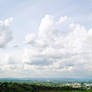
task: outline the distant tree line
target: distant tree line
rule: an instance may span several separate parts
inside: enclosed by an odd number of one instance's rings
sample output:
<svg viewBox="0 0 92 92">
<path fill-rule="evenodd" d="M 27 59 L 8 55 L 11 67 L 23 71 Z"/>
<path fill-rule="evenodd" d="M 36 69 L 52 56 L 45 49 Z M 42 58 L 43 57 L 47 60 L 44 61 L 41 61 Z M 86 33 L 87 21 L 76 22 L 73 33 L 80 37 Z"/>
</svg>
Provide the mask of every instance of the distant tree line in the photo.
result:
<svg viewBox="0 0 92 92">
<path fill-rule="evenodd" d="M 0 82 L 0 92 L 39 92 L 41 90 L 77 90 L 75 91 L 80 90 L 86 90 L 82 88 L 72 88 L 71 86 L 67 86 L 59 87 L 57 85 L 55 86 L 48 86 L 47 84 L 45 85 L 46 84 L 42 85 L 38 84 L 34 83 L 36 84 L 28 83 L 24 83 L 10 82 Z M 50 85 L 50 84 L 49 83 L 49 85 Z"/>
</svg>

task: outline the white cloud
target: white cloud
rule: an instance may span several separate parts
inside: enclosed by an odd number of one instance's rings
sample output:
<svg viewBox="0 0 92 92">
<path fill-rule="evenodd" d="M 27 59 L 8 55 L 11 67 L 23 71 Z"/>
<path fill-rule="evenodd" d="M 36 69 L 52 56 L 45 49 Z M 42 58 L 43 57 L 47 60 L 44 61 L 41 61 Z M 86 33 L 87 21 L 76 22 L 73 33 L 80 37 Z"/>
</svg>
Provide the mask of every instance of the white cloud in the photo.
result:
<svg viewBox="0 0 92 92">
<path fill-rule="evenodd" d="M 10 24 L 13 19 L 14 18 L 9 18 L 4 21 L 0 21 L 0 48 L 2 48 L 6 46 L 12 39 L 12 33 Z"/>
<path fill-rule="evenodd" d="M 30 43 L 28 44 L 34 43 L 36 36 L 37 35 L 30 33 L 32 34 L 28 34 L 25 38 L 25 42 L 24 40 L 25 43 Z"/>
<path fill-rule="evenodd" d="M 25 49 L 25 54 L 23 60 L 24 64 L 30 66 L 28 69 L 29 70 L 31 69 L 31 66 L 34 67 L 34 69 L 42 71 L 46 72 L 44 74 L 42 72 L 42 76 L 48 71 L 48 75 L 52 76 L 54 73 L 59 76 L 63 75 L 62 74 L 67 75 L 68 72 L 70 72 L 72 76 L 77 76 L 75 77 L 81 76 L 81 68 L 83 68 L 83 75 L 87 76 L 91 75 L 89 74 L 90 72 L 88 71 L 92 71 L 91 67 L 91 63 L 92 57 L 91 58 L 92 52 L 92 43 L 91 45 L 92 39 L 91 40 L 92 36 L 91 33 L 92 29 L 88 30 L 83 26 L 82 26 L 79 24 L 74 24 L 67 16 L 61 17 L 57 22 L 52 15 L 46 15 L 41 21 L 38 34 L 37 35 L 35 39 L 34 38 L 31 34 L 27 37 L 28 42 L 32 42 L 31 41 L 33 42 L 29 44 L 31 45 Z M 50 74 L 51 72 L 55 72 L 51 75 Z M 58 74 L 59 72 L 60 74 Z M 87 69 L 89 70 L 86 70 Z M 86 71 L 88 72 L 85 72 Z"/>
<path fill-rule="evenodd" d="M 23 71 L 23 63 L 21 61 L 22 56 L 22 52 L 20 53 L 18 53 L 18 51 L 15 53 L 5 53 L 1 55 L 0 56 L 0 72 L 2 72 L 1 76 L 0 77 L 21 77 L 19 76 L 23 77 L 23 75 L 21 74 Z"/>
<path fill-rule="evenodd" d="M 7 71 L 10 73 L 16 73 L 22 76 L 25 74 L 29 74 L 29 76 L 34 77 L 32 76 L 46 77 L 44 76 L 53 77 L 66 77 L 64 76 L 71 77 L 88 77 L 92 76 L 92 74 L 89 72 L 92 72 L 92 66 L 91 68 L 92 62 L 92 29 L 87 29 L 83 26 L 79 24 L 76 24 L 70 20 L 70 18 L 66 16 L 65 17 L 61 17 L 57 22 L 54 17 L 50 15 L 46 15 L 41 21 L 38 33 L 31 33 L 26 36 L 24 41 L 26 44 L 24 47 L 24 52 L 19 50 L 20 53 L 19 54 L 17 50 L 16 53 L 8 53 L 0 57 L 0 71 Z M 8 26 L 10 26 L 9 24 Z M 69 74 L 70 72 L 70 76 Z"/>
</svg>

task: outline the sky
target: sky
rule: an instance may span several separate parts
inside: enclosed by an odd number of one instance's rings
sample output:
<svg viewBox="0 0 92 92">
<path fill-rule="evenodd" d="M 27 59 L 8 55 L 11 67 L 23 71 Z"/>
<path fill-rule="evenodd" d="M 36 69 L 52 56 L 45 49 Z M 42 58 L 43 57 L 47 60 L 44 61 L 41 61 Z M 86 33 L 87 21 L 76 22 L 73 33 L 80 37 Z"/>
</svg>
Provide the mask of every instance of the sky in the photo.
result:
<svg viewBox="0 0 92 92">
<path fill-rule="evenodd" d="M 0 0 L 0 78 L 46 78 L 78 78 L 91 78 L 92 76 L 92 23 L 92 0 Z"/>
</svg>

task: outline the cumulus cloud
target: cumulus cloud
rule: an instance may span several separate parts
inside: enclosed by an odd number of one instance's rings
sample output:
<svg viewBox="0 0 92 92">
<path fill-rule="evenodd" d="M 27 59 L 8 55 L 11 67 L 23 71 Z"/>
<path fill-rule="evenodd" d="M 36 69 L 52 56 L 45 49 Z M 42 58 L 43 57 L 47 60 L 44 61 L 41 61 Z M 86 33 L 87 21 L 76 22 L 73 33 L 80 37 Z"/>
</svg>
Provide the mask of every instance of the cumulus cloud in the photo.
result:
<svg viewBox="0 0 92 92">
<path fill-rule="evenodd" d="M 6 77 L 16 77 L 14 76 L 15 74 L 17 78 L 18 77 L 22 76 L 21 73 L 23 70 L 23 63 L 21 61 L 22 55 L 21 57 L 22 54 L 23 53 L 19 54 L 21 53 L 18 53 L 18 50 L 17 53 L 5 53 L 1 55 L 0 56 L 0 72 L 2 72 L 2 76 L 1 74 L 0 78 L 1 76 Z M 20 56 L 20 57 L 19 58 L 19 56 Z"/>
<path fill-rule="evenodd" d="M 12 33 L 10 23 L 12 22 L 13 18 L 11 18 L 13 17 L 9 18 L 4 21 L 0 21 L 0 48 L 3 48 L 4 47 L 11 41 L 12 37 Z"/>
<path fill-rule="evenodd" d="M 74 23 L 74 21 L 72 21 L 70 17 L 66 16 L 63 16 L 58 19 L 55 19 L 55 17 L 51 15 L 45 15 L 42 19 L 37 33 L 31 33 L 25 36 L 25 40 L 24 41 L 26 45 L 22 49 L 22 53 L 19 49 L 15 54 L 12 53 L 1 56 L 0 61 L 0 72 L 1 70 L 3 71 L 8 70 L 6 71 L 11 72 L 13 71 L 15 73 L 20 74 L 20 76 L 28 75 L 32 77 L 38 76 L 41 77 L 47 77 L 45 76 L 52 77 L 66 77 L 64 76 L 71 77 L 92 77 L 92 74 L 89 72 L 92 72 L 92 28 L 88 29 L 82 25 Z M 11 32 L 10 30 L 6 30 L 8 26 L 9 29 L 11 24 L 7 25 L 9 22 L 9 20 L 5 21 L 7 22 L 0 22 L 2 26 L 0 27 L 1 29 L 3 25 L 5 29 L 5 30 L 1 30 L 2 34 L 5 34 L 5 36 L 1 35 L 2 39 L 6 42 L 1 42 L 3 41 L 0 41 L 0 45 L 2 43 L 0 46 L 1 47 L 6 46 L 6 44 L 11 40 L 6 40 L 11 38 Z M 9 34 L 7 37 L 6 35 L 9 33 Z M 17 52 L 20 51 L 20 53 Z"/>
<path fill-rule="evenodd" d="M 28 44 L 34 43 L 36 36 L 35 34 L 31 33 L 32 34 L 28 34 L 25 38 L 25 42 L 24 40 L 25 43 L 30 43 Z"/>
<path fill-rule="evenodd" d="M 62 74 L 67 75 L 68 71 L 69 72 L 74 76 L 81 76 L 81 68 L 83 69 L 82 72 L 83 72 L 85 76 L 92 76 L 89 71 L 92 71 L 91 64 L 92 56 L 91 58 L 92 52 L 92 29 L 87 29 L 83 26 L 79 24 L 76 24 L 70 20 L 72 19 L 66 16 L 60 17 L 60 18 L 57 22 L 54 17 L 54 16 L 49 15 L 45 15 L 44 18 L 42 18 L 39 28 L 38 35 L 37 33 L 35 38 L 35 32 L 34 35 L 30 33 L 30 35 L 27 35 L 29 36 L 25 38 L 26 43 L 30 44 L 28 45 L 30 46 L 25 49 L 24 59 L 23 57 L 24 67 L 27 65 L 31 67 L 27 69 L 30 70 L 32 66 L 33 67 L 38 70 L 46 72 L 47 71 L 53 74 L 55 73 L 59 75 L 57 76 L 62 76 Z"/>
</svg>

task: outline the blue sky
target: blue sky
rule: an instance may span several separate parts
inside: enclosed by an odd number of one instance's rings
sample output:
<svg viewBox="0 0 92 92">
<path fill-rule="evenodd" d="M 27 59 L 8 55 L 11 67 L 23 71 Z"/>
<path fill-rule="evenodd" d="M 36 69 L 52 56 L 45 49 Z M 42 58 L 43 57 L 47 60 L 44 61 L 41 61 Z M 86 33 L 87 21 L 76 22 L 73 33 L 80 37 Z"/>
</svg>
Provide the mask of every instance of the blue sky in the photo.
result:
<svg viewBox="0 0 92 92">
<path fill-rule="evenodd" d="M 92 27 L 92 1 L 90 0 L 14 0 L 0 0 L 0 21 L 1 19 L 0 30 L 0 60 L 1 60 L 0 65 L 0 71 L 2 74 L 0 77 L 32 77 L 38 76 L 41 77 L 46 77 L 47 74 L 49 78 L 50 77 L 66 77 L 64 76 L 77 78 L 80 77 L 92 77 L 90 73 L 92 70 L 91 66 L 91 62 L 92 58 L 91 59 L 92 50 L 91 46 L 92 32 L 91 33 Z M 68 72 L 70 72 L 71 76 L 67 76 Z M 30 73 L 30 75 L 28 76 L 26 75 Z M 83 67 L 84 71 L 81 70 Z M 82 75 L 81 72 L 83 72 L 84 73 Z"/>
<path fill-rule="evenodd" d="M 15 33 L 17 37 L 16 38 L 24 39 L 23 38 L 25 33 L 27 33 L 31 31 L 37 31 L 38 28 L 40 23 L 41 18 L 46 14 L 50 14 L 56 16 L 54 17 L 67 16 L 73 17 L 76 22 L 79 23 L 83 24 L 89 27 L 91 19 L 92 13 L 91 15 L 92 5 L 92 1 L 90 0 L 76 0 L 78 1 L 72 0 L 57 0 L 59 1 L 55 0 L 45 0 L 47 1 L 39 0 L 19 0 L 21 1 L 17 0 L 15 1 L 9 0 L 0 0 L 0 9 L 1 13 L 0 15 L 0 19 L 4 19 L 9 17 L 13 17 L 14 19 L 13 25 L 14 29 L 14 33 Z M 21 33 L 21 38 L 20 36 Z"/>
</svg>

